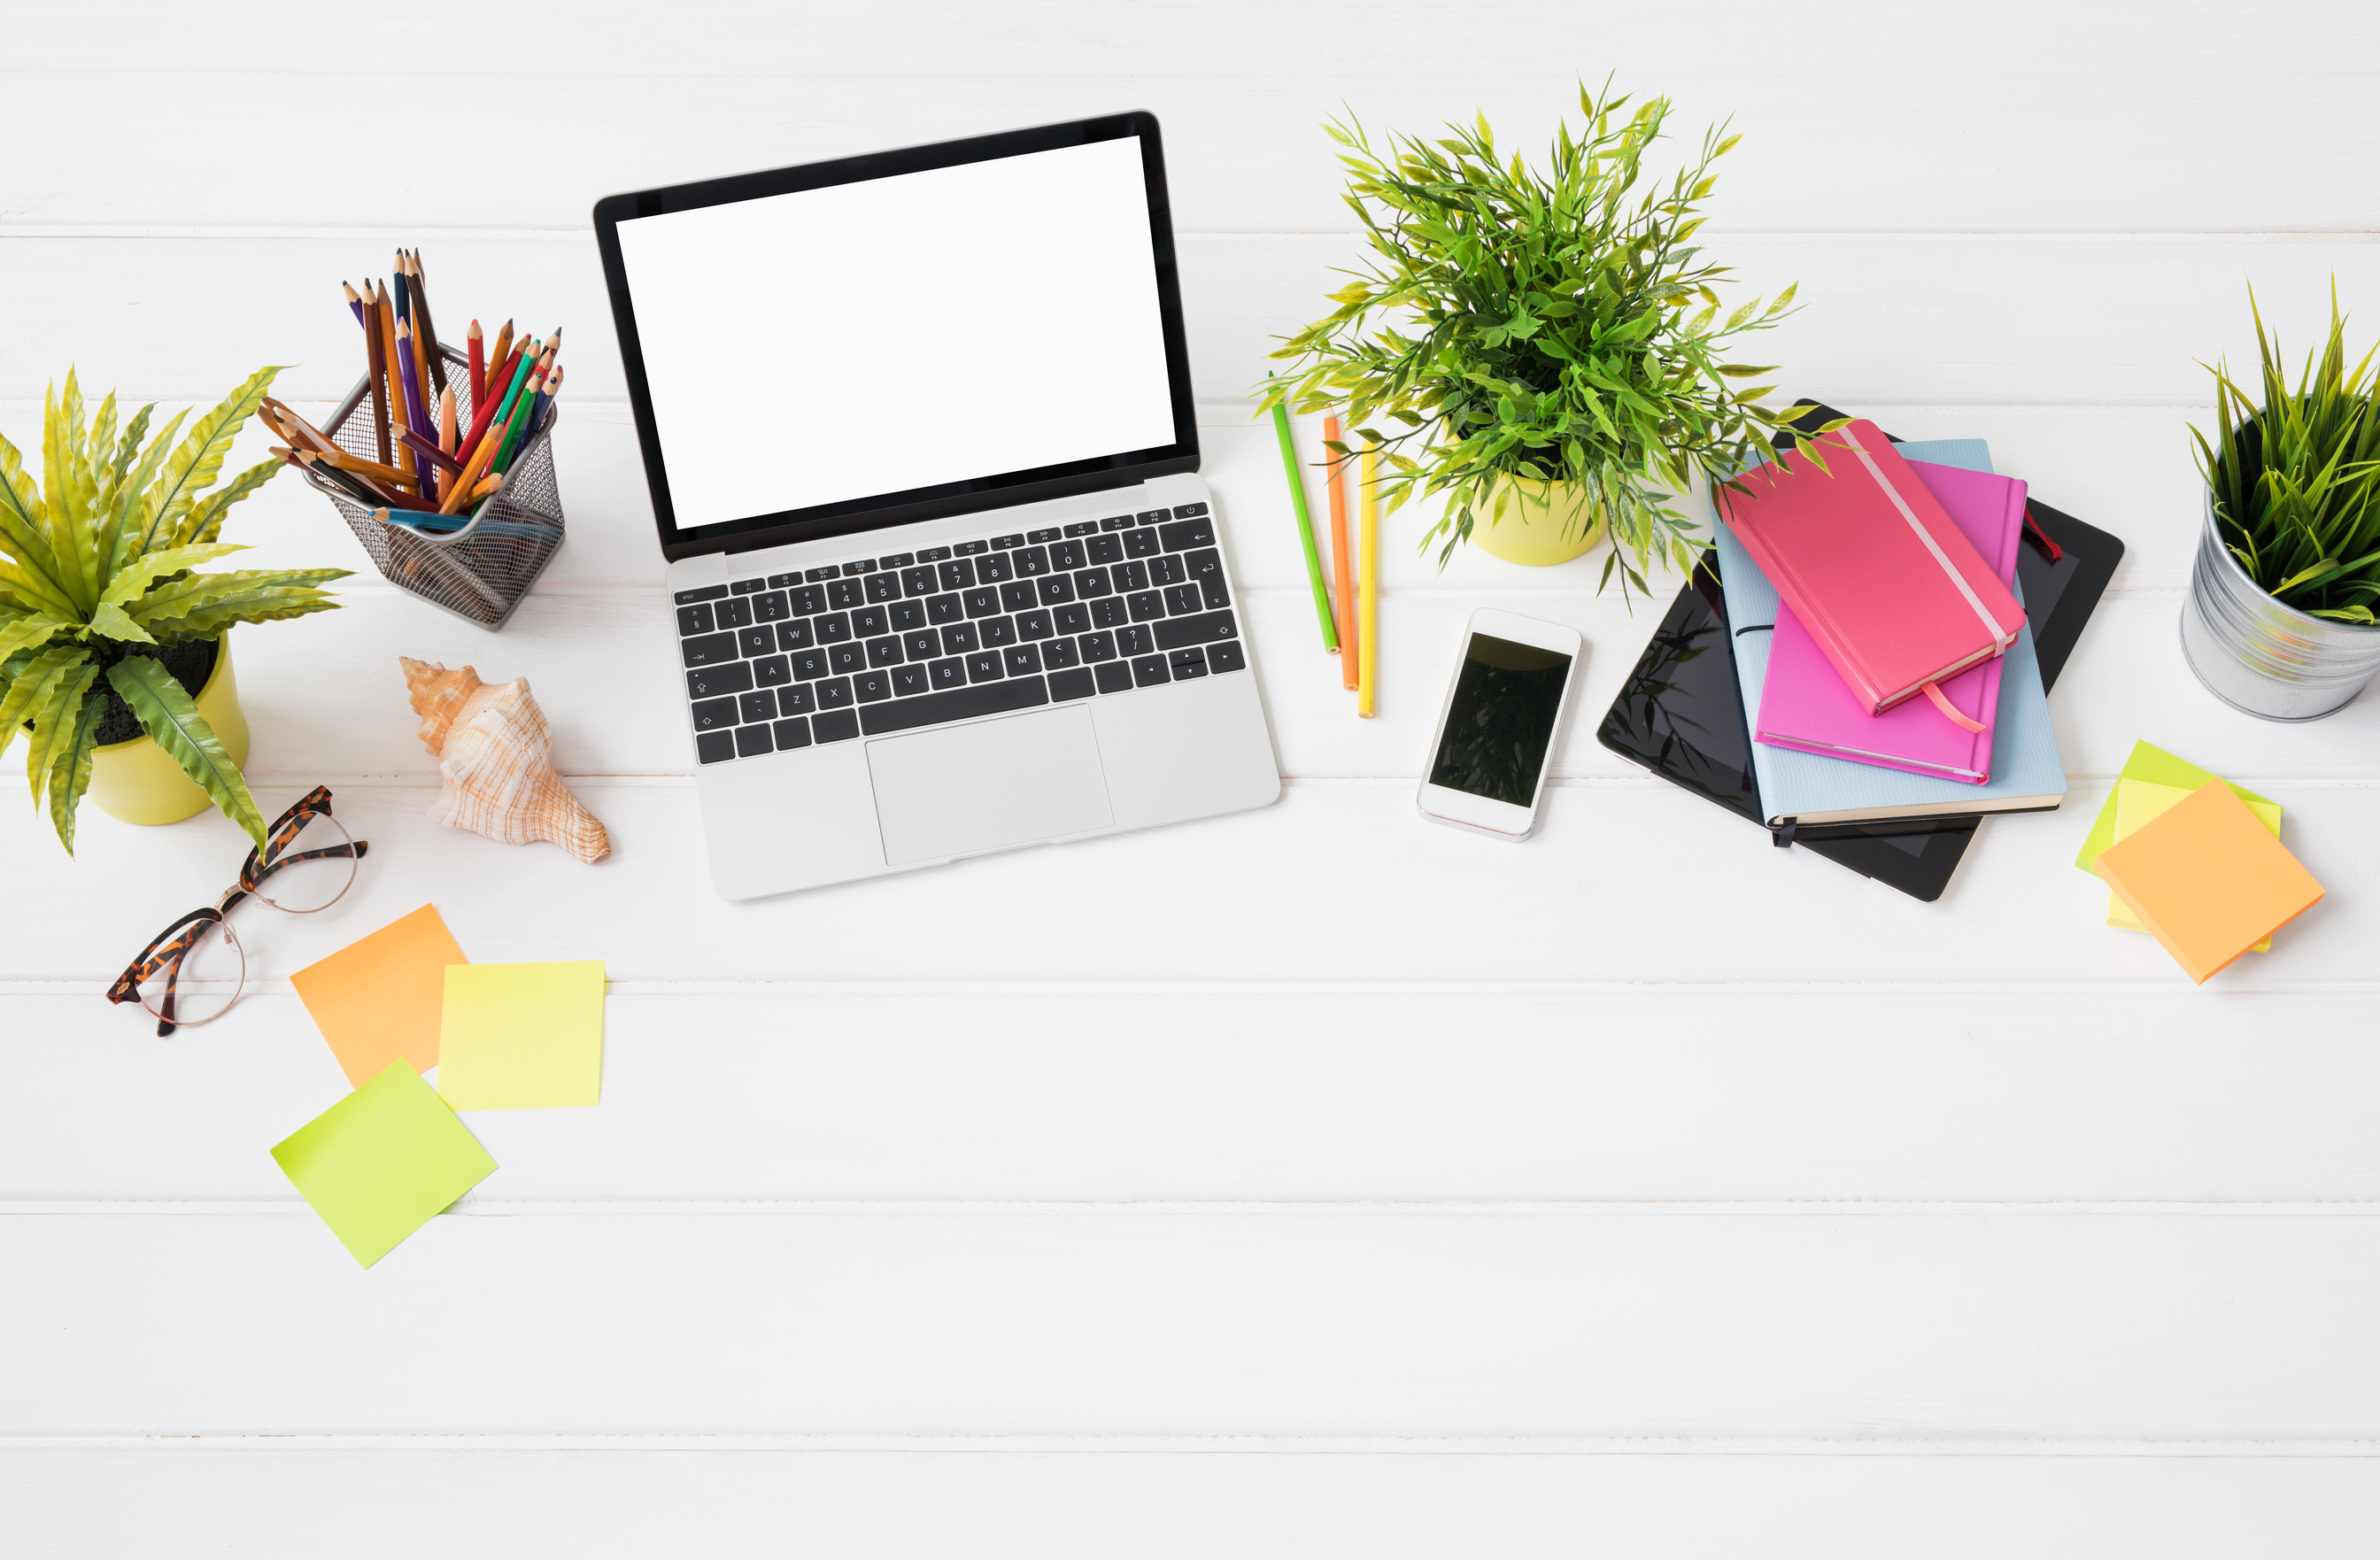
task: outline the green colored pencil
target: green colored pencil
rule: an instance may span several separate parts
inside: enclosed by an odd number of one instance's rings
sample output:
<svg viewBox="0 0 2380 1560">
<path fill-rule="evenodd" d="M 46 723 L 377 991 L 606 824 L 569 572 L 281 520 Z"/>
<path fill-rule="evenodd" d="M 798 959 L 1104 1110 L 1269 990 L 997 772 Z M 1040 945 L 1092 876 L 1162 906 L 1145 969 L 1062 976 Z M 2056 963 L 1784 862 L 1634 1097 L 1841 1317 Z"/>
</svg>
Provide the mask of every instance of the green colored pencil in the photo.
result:
<svg viewBox="0 0 2380 1560">
<path fill-rule="evenodd" d="M 1340 649 L 1338 635 L 1310 516 L 1302 475 L 1294 449 L 1290 419 L 1284 404 L 1275 404 L 1272 413 L 1326 652 L 1335 653 Z"/>
</svg>

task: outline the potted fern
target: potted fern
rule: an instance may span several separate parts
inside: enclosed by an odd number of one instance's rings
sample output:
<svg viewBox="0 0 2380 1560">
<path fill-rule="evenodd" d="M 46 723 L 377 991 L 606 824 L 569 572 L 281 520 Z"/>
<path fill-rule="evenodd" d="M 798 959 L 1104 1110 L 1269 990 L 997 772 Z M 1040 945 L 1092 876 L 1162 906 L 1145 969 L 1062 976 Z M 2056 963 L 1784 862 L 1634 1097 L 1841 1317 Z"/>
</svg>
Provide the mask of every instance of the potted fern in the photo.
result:
<svg viewBox="0 0 2380 1560">
<path fill-rule="evenodd" d="M 1727 274 L 1693 244 L 1717 162 L 1740 138 L 1707 130 L 1696 159 L 1662 187 L 1638 190 L 1645 153 L 1661 136 L 1671 104 L 1658 97 L 1630 113 L 1606 90 L 1580 89 L 1584 133 L 1560 126 L 1542 174 L 1499 151 L 1484 116 L 1436 141 L 1390 133 L 1378 148 L 1359 124 L 1330 122 L 1373 258 L 1332 299 L 1337 309 L 1292 336 L 1273 356 L 1293 365 L 1263 386 L 1263 409 L 1283 401 L 1303 413 L 1343 405 L 1356 439 L 1377 449 L 1389 468 L 1378 487 L 1389 513 L 1415 496 L 1444 494 L 1441 562 L 1465 539 L 1517 562 L 1551 563 L 1582 555 L 1608 531 L 1616 545 L 1601 576 L 1642 591 L 1654 557 L 1691 568 L 1703 505 L 1678 506 L 1710 473 L 1740 470 L 1786 422 L 1758 403 L 1772 387 L 1736 388 L 1772 369 L 1727 362 L 1738 337 L 1772 327 L 1790 308 L 1793 289 L 1722 315 L 1714 284 Z"/>
<path fill-rule="evenodd" d="M 176 439 L 187 411 L 149 435 L 152 406 L 142 406 L 120 430 L 112 392 L 89 418 L 74 375 L 45 395 L 42 483 L 35 484 L 18 450 L 0 438 L 0 753 L 21 729 L 29 731 L 28 773 L 37 805 L 44 804 L 63 845 L 72 853 L 75 814 L 87 790 L 109 814 L 142 824 L 174 822 L 214 804 L 262 847 L 265 827 L 238 771 L 248 744 L 231 671 L 227 630 L 235 624 L 298 616 L 336 606 L 318 587 L 349 573 L 337 569 L 195 573 L 198 566 L 242 548 L 218 541 L 225 513 L 275 474 L 278 461 L 253 466 L 210 493 L 238 427 L 258 408 L 277 369 L 261 369 Z"/>
<path fill-rule="evenodd" d="M 2268 337 L 2251 289 L 2250 301 L 2259 344 L 2261 405 L 2216 365 L 2216 438 L 2191 429 L 2206 490 L 2204 526 L 2181 621 L 2184 658 L 2211 693 L 2246 713 L 2278 720 L 2315 720 L 2345 707 L 2380 670 L 2380 383 L 2372 354 L 2350 369 L 2334 284 L 2328 335 L 2319 355 L 2310 354 L 2292 388 L 2277 341 Z"/>
</svg>

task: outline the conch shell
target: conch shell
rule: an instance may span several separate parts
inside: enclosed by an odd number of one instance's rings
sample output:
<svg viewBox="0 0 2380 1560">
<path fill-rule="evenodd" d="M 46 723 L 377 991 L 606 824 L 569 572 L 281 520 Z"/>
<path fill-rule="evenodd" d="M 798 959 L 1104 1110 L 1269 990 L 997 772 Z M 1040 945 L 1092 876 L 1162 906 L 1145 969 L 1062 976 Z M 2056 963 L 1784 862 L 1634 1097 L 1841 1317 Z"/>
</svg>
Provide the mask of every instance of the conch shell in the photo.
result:
<svg viewBox="0 0 2380 1560">
<path fill-rule="evenodd" d="M 400 657 L 413 707 L 422 719 L 419 735 L 430 753 L 438 758 L 444 784 L 429 815 L 433 821 L 515 845 L 538 840 L 553 841 L 583 862 L 593 863 L 610 854 L 607 832 L 558 778 L 551 763 L 551 730 L 525 678 L 492 686 L 482 683 L 472 667 L 453 670 Z"/>
</svg>

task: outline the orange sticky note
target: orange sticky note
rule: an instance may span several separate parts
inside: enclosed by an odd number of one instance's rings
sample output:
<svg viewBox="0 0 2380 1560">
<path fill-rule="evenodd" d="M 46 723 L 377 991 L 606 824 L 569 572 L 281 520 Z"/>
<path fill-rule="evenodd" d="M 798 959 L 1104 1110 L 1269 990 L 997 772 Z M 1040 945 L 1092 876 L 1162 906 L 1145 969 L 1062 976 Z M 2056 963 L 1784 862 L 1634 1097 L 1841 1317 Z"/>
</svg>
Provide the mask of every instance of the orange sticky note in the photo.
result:
<svg viewBox="0 0 2380 1560">
<path fill-rule="evenodd" d="M 2225 783 L 2216 780 L 2199 789 L 2099 855 L 2096 869 L 2113 891 L 2196 982 L 2201 984 L 2323 898 L 2325 890 Z"/>
<path fill-rule="evenodd" d="M 451 937 L 433 906 L 425 906 L 292 975 L 292 983 L 353 1086 L 359 1086 L 400 1058 L 419 1074 L 438 1064 L 446 965 L 469 962 Z"/>
</svg>

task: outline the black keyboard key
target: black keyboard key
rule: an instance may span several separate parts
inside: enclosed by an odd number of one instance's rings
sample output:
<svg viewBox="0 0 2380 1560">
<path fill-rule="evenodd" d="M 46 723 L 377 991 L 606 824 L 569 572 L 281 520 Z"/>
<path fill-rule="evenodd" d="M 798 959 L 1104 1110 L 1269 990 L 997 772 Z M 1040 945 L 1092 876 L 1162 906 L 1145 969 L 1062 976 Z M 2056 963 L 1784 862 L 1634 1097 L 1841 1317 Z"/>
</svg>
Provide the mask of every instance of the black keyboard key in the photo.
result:
<svg viewBox="0 0 2380 1560">
<path fill-rule="evenodd" d="M 1117 532 L 1131 528 L 1135 522 L 1131 514 L 1122 514 L 1104 518 L 1099 523 L 1102 532 Z"/>
<path fill-rule="evenodd" d="M 1134 688 L 1133 674 L 1128 664 L 1119 661 L 1111 661 L 1094 668 L 1099 692 L 1103 695 L 1120 693 Z"/>
<path fill-rule="evenodd" d="M 927 603 L 923 599 L 906 599 L 899 602 L 890 604 L 886 610 L 892 628 L 897 631 L 903 631 L 924 628 L 928 624 Z"/>
<path fill-rule="evenodd" d="M 965 658 L 969 682 L 973 683 L 1000 679 L 1003 674 L 1000 652 L 993 650 L 975 652 Z"/>
<path fill-rule="evenodd" d="M 773 626 L 759 625 L 738 631 L 735 636 L 742 653 L 746 658 L 771 655 L 777 651 L 776 637 Z"/>
<path fill-rule="evenodd" d="M 1012 550 L 1025 546 L 1026 537 L 1019 533 L 997 536 L 990 539 L 990 546 L 996 550 Z"/>
<path fill-rule="evenodd" d="M 1077 663 L 1078 658 L 1075 642 L 1071 637 L 1056 637 L 1049 640 L 1041 646 L 1044 664 L 1050 669 L 1071 667 Z"/>
<path fill-rule="evenodd" d="M 679 591 L 674 594 L 674 601 L 680 605 L 714 600 L 727 596 L 729 592 L 727 586 L 720 585 Z"/>
<path fill-rule="evenodd" d="M 864 587 L 858 579 L 837 579 L 827 587 L 827 594 L 830 604 L 837 609 L 848 609 L 864 604 L 866 599 Z"/>
<path fill-rule="evenodd" d="M 875 559 L 867 559 L 851 562 L 842 566 L 842 573 L 847 576 L 861 576 L 875 572 L 879 566 Z"/>
<path fill-rule="evenodd" d="M 751 605 L 748 599 L 739 598 L 722 600 L 714 604 L 717 626 L 722 629 L 739 629 L 748 626 L 752 622 Z"/>
<path fill-rule="evenodd" d="M 1098 521 L 1084 521 L 1067 524 L 1063 528 L 1064 535 L 1069 538 L 1078 538 L 1096 534 L 1099 528 Z"/>
<path fill-rule="evenodd" d="M 779 752 L 809 746 L 812 741 L 808 720 L 802 719 L 781 720 L 771 726 L 775 747 Z"/>
<path fill-rule="evenodd" d="M 1153 621 L 1166 616 L 1161 595 L 1156 589 L 1134 594 L 1127 599 L 1131 620 L 1135 623 Z"/>
<path fill-rule="evenodd" d="M 964 593 L 962 597 L 967 618 L 974 619 L 991 615 L 1002 611 L 999 592 L 995 587 L 980 587 Z"/>
<path fill-rule="evenodd" d="M 868 601 L 874 603 L 882 603 L 899 599 L 902 593 L 900 578 L 892 573 L 880 573 L 868 575 L 863 581 Z"/>
<path fill-rule="evenodd" d="M 705 765 L 732 759 L 735 756 L 734 733 L 726 729 L 697 734 L 698 762 Z"/>
<path fill-rule="evenodd" d="M 853 691 L 850 677 L 839 676 L 822 680 L 815 684 L 815 695 L 820 708 L 831 710 L 849 706 L 853 703 Z"/>
<path fill-rule="evenodd" d="M 1092 623 L 1096 627 L 1105 628 L 1120 626 L 1129 620 L 1124 598 L 1113 595 L 1091 602 L 1090 613 Z"/>
<path fill-rule="evenodd" d="M 1078 668 L 1069 671 L 1054 671 L 1047 678 L 1052 700 L 1062 701 L 1091 696 L 1096 688 L 1093 673 L 1087 669 Z"/>
<path fill-rule="evenodd" d="M 856 700 L 864 704 L 882 701 L 893 696 L 891 669 L 871 671 L 856 676 L 853 680 Z"/>
<path fill-rule="evenodd" d="M 1241 670 L 1246 665 L 1243 644 L 1234 640 L 1230 642 L 1209 645 L 1207 648 L 1208 664 L 1212 671 L 1219 673 Z"/>
<path fill-rule="evenodd" d="M 1123 556 L 1123 541 L 1119 536 L 1103 535 L 1090 539 L 1087 547 L 1087 557 L 1090 563 L 1103 565 L 1121 562 Z"/>
<path fill-rule="evenodd" d="M 1015 620 L 1019 637 L 1027 641 L 1036 641 L 1050 637 L 1054 631 L 1050 611 L 1037 609 L 1018 614 Z"/>
<path fill-rule="evenodd" d="M 1192 576 L 1201 590 L 1204 609 L 1211 611 L 1230 605 L 1230 596 L 1225 583 L 1219 551 L 1209 549 L 1187 553 L 1184 561 Z"/>
<path fill-rule="evenodd" d="M 746 595 L 759 592 L 765 588 L 765 581 L 760 578 L 751 578 L 734 582 L 732 587 L 733 592 L 737 595 Z"/>
<path fill-rule="evenodd" d="M 859 734 L 859 720 L 856 711 L 843 710 L 830 713 L 822 713 L 811 719 L 811 727 L 817 741 L 821 744 L 854 739 Z"/>
<path fill-rule="evenodd" d="M 924 693 L 929 690 L 929 680 L 927 669 L 923 664 L 908 663 L 892 669 L 892 686 L 897 695 L 906 696 Z"/>
<path fill-rule="evenodd" d="M 1027 581 L 1015 581 L 1003 585 L 1000 588 L 1003 611 L 1013 612 L 1024 611 L 1036 605 L 1036 592 L 1034 583 Z"/>
<path fill-rule="evenodd" d="M 939 691 L 965 685 L 964 660 L 956 659 L 948 659 L 932 662 L 927 669 L 933 687 Z"/>
<path fill-rule="evenodd" d="M 695 729 L 698 732 L 720 730 L 734 726 L 738 720 L 737 699 L 731 697 L 700 701 L 690 706 Z"/>
<path fill-rule="evenodd" d="M 789 600 L 794 613 L 798 616 L 812 617 L 828 611 L 823 587 L 810 584 L 789 591 Z"/>
<path fill-rule="evenodd" d="M 805 682 L 812 681 L 827 675 L 829 671 L 826 649 L 820 647 L 792 653 L 789 659 L 794 675 L 797 680 Z"/>
<path fill-rule="evenodd" d="M 927 602 L 929 622 L 939 624 L 954 622 L 964 616 L 962 598 L 955 594 L 945 594 L 929 598 Z"/>
<path fill-rule="evenodd" d="M 917 561 L 914 554 L 907 552 L 880 555 L 878 565 L 880 569 L 889 571 L 903 570 L 912 565 Z"/>
<path fill-rule="evenodd" d="M 1171 680 L 1165 657 L 1159 655 L 1149 655 L 1132 659 L 1130 666 L 1136 686 L 1146 686 L 1166 683 Z"/>
<path fill-rule="evenodd" d="M 1009 647 L 1002 653 L 1006 672 L 1012 679 L 1026 676 L 1042 671 L 1041 659 L 1035 646 L 1031 644 L 1020 644 Z"/>
<path fill-rule="evenodd" d="M 805 577 L 809 582 L 822 582 L 835 579 L 841 572 L 833 566 L 811 567 L 806 571 Z"/>
<path fill-rule="evenodd" d="M 1050 567 L 1048 550 L 1045 547 L 1034 546 L 1018 550 L 1011 555 L 1013 564 L 1018 576 L 1036 576 L 1049 573 Z"/>
<path fill-rule="evenodd" d="M 868 666 L 872 669 L 889 667 L 901 663 L 904 659 L 902 642 L 896 637 L 885 636 L 868 640 L 866 647 Z"/>
<path fill-rule="evenodd" d="M 1184 583 L 1188 577 L 1186 566 L 1180 556 L 1165 555 L 1150 561 L 1149 567 L 1152 579 L 1160 587 Z"/>
<path fill-rule="evenodd" d="M 786 594 L 783 590 L 755 595 L 751 599 L 755 621 L 760 623 L 775 623 L 783 621 L 791 615 Z"/>
<path fill-rule="evenodd" d="M 1072 577 L 1075 595 L 1087 599 L 1111 594 L 1113 587 L 1109 571 L 1104 568 L 1090 568 L 1077 573 Z"/>
<path fill-rule="evenodd" d="M 929 659 L 941 654 L 941 635 L 933 628 L 921 628 L 904 635 L 905 659 L 914 661 Z"/>
<path fill-rule="evenodd" d="M 868 734 L 875 735 L 947 721 L 1031 707 L 1048 703 L 1050 695 L 1044 679 L 1036 676 L 929 695 L 868 707 L 861 713 Z"/>
<path fill-rule="evenodd" d="M 1038 599 L 1043 606 L 1055 606 L 1074 600 L 1072 575 L 1062 574 L 1054 574 L 1038 580 Z"/>
<path fill-rule="evenodd" d="M 738 700 L 738 712 L 743 722 L 766 722 L 775 720 L 779 714 L 774 692 L 764 688 L 741 695 Z"/>
<path fill-rule="evenodd" d="M 1147 526 L 1168 519 L 1171 511 L 1160 508 L 1138 513 L 1135 518 L 1140 525 Z"/>
<path fill-rule="evenodd" d="M 1116 655 L 1114 636 L 1111 633 L 1101 632 L 1081 635 L 1077 641 L 1083 660 L 1094 663 L 1113 660 Z"/>
<path fill-rule="evenodd" d="M 1078 603 L 1059 607 L 1054 612 L 1054 623 L 1061 634 L 1078 634 L 1088 631 L 1092 626 L 1090 611 L 1086 607 Z"/>
<path fill-rule="evenodd" d="M 1169 587 L 1164 593 L 1169 614 L 1184 615 L 1196 613 L 1203 609 L 1199 587 L 1192 584 L 1183 584 Z"/>
<path fill-rule="evenodd" d="M 797 683 L 777 690 L 777 696 L 780 714 L 787 716 L 808 714 L 815 707 L 814 690 L 809 683 Z"/>
<path fill-rule="evenodd" d="M 771 727 L 765 724 L 738 726 L 734 734 L 737 756 L 741 757 L 762 756 L 773 751 Z"/>
<path fill-rule="evenodd" d="M 946 654 L 962 654 L 980 648 L 978 625 L 970 621 L 946 625 L 941 631 L 943 648 Z"/>
<path fill-rule="evenodd" d="M 1049 551 L 1053 570 L 1069 572 L 1085 567 L 1088 562 L 1082 541 L 1070 539 L 1053 543 Z"/>
<path fill-rule="evenodd" d="M 952 549 L 947 546 L 920 549 L 917 555 L 917 562 L 923 564 L 930 564 L 948 560 L 952 555 Z"/>
<path fill-rule="evenodd" d="M 851 615 L 855 637 L 864 639 L 880 636 L 890 632 L 887 608 L 881 605 L 873 605 L 855 611 Z"/>
<path fill-rule="evenodd" d="M 904 595 L 920 597 L 933 594 L 941 587 L 938 583 L 937 572 L 932 566 L 919 565 L 905 569 L 902 572 L 901 580 Z"/>
<path fill-rule="evenodd" d="M 785 655 L 781 654 L 750 660 L 742 664 L 749 666 L 754 683 L 762 688 L 774 687 L 790 683 L 793 680 L 788 659 Z"/>
<path fill-rule="evenodd" d="M 1208 507 L 1204 502 L 1176 505 L 1172 513 L 1178 517 L 1186 518 L 1208 514 Z"/>
<path fill-rule="evenodd" d="M 1038 528 L 1027 533 L 1027 540 L 1032 543 L 1040 544 L 1057 540 L 1062 534 L 1060 527 L 1052 527 Z"/>
<path fill-rule="evenodd" d="M 1126 658 L 1148 654 L 1154 647 L 1149 630 L 1146 625 L 1135 624 L 1119 628 L 1115 634 L 1120 653 Z"/>
<path fill-rule="evenodd" d="M 1003 552 L 987 555 L 975 561 L 975 567 L 978 582 L 983 584 L 996 584 L 1009 580 L 1014 576 L 1013 559 Z"/>
<path fill-rule="evenodd" d="M 768 576 L 767 583 L 771 588 L 784 588 L 797 585 L 801 579 L 798 572 L 793 572 Z"/>
<path fill-rule="evenodd" d="M 1170 651 L 1185 646 L 1238 637 L 1232 613 L 1227 611 L 1192 617 L 1170 619 L 1156 626 L 1155 635 L 1159 649 Z"/>
<path fill-rule="evenodd" d="M 1014 620 L 1007 615 L 983 620 L 976 625 L 979 631 L 981 642 L 985 647 L 997 647 L 1015 643 L 1017 637 Z"/>
<path fill-rule="evenodd" d="M 1179 520 L 1159 527 L 1160 537 L 1167 550 L 1172 551 L 1215 544 L 1216 537 L 1211 517 L 1203 516 Z"/>
<path fill-rule="evenodd" d="M 765 663 L 736 660 L 721 663 L 686 673 L 689 697 L 698 699 L 739 694 L 754 686 L 753 668 Z"/>
<path fill-rule="evenodd" d="M 1207 676 L 1208 667 L 1203 649 L 1195 647 L 1172 652 L 1167 660 L 1172 676 L 1176 681 Z"/>
<path fill-rule="evenodd" d="M 696 604 L 676 608 L 678 630 L 682 636 L 710 634 L 715 631 L 716 625 L 711 607 L 707 604 Z"/>
<path fill-rule="evenodd" d="M 978 583 L 973 564 L 966 559 L 959 559 L 941 563 L 937 571 L 940 589 L 954 591 L 972 587 Z"/>
<path fill-rule="evenodd" d="M 868 659 L 864 648 L 859 643 L 850 642 L 829 647 L 827 654 L 830 671 L 839 673 L 855 671 L 866 668 Z"/>
<path fill-rule="evenodd" d="M 1149 588 L 1148 564 L 1139 561 L 1130 561 L 1116 566 L 1110 571 L 1114 589 L 1118 592 L 1125 593 L 1140 591 Z"/>
<path fill-rule="evenodd" d="M 955 544 L 954 552 L 962 556 L 966 556 L 985 553 L 989 548 L 989 542 L 984 540 L 975 540 Z"/>
<path fill-rule="evenodd" d="M 813 625 L 809 620 L 796 618 L 778 624 L 776 630 L 779 649 L 788 651 L 808 648 L 814 644 Z"/>
<path fill-rule="evenodd" d="M 835 612 L 821 615 L 811 620 L 817 642 L 820 644 L 832 644 L 848 640 L 852 634 L 851 619 L 848 613 Z"/>
</svg>

